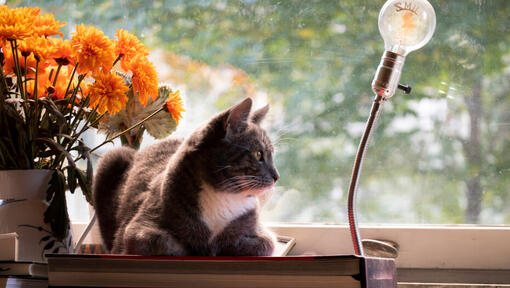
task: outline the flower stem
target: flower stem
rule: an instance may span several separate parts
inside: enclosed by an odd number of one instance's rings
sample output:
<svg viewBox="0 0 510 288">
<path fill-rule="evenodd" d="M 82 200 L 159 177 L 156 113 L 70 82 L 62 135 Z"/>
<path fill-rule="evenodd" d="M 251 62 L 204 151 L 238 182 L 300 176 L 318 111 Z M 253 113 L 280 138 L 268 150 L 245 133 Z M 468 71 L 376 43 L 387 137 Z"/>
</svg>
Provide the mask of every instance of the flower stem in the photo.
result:
<svg viewBox="0 0 510 288">
<path fill-rule="evenodd" d="M 112 65 L 112 68 L 116 65 L 119 60 L 123 57 L 123 54 L 119 54 L 117 58 L 115 60 Z"/>
<path fill-rule="evenodd" d="M 116 138 L 130 131 L 139 126 L 154 116 L 158 113 L 164 110 L 164 107 L 160 107 L 160 108 L 151 114 L 135 124 L 123 131 L 118 133 L 111 137 L 107 139 L 103 142 L 94 148 L 89 151 L 90 153 L 96 150 L 104 145 L 109 142 L 110 142 Z"/>
<path fill-rule="evenodd" d="M 11 48 L 13 56 L 14 66 L 16 73 L 15 73 L 17 77 L 17 85 L 21 96 L 22 94 L 23 96 L 23 90 L 21 78 L 21 70 L 19 66 L 19 60 L 17 52 L 17 44 L 16 40 L 9 40 L 11 44 Z"/>
<path fill-rule="evenodd" d="M 39 98 L 37 94 L 38 94 L 37 87 L 38 89 L 38 71 L 39 61 L 40 60 L 36 59 L 36 66 L 35 77 L 34 90 L 33 94 L 36 105 L 37 108 L 38 98 Z"/>
<path fill-rule="evenodd" d="M 78 81 L 77 85 L 74 89 L 72 96 L 69 99 L 73 106 L 76 98 L 77 92 L 78 91 L 82 81 L 85 78 L 86 74 L 80 74 L 78 77 Z M 80 119 L 81 115 L 77 114 L 70 125 L 71 125 L 72 128 L 77 122 Z M 77 113 L 81 113 L 83 110 L 83 101 L 82 103 L 82 107 L 80 107 L 80 111 Z M 70 82 L 72 81 L 71 79 Z"/>
<path fill-rule="evenodd" d="M 0 92 L 1 91 L 3 96 L 1 97 L 0 98 L 0 107 L 4 108 L 3 107 L 3 104 L 5 101 L 4 97 L 5 98 L 7 98 L 8 87 L 6 79 L 4 74 L 3 73 L 3 68 L 4 67 L 0 68 L 0 76 L 2 79 L 1 88 Z"/>
<path fill-rule="evenodd" d="M 76 72 L 77 67 L 79 63 L 76 63 L 73 69 L 69 82 L 64 95 L 64 98 L 67 97 L 68 92 L 71 84 L 72 82 L 72 80 Z"/>
<path fill-rule="evenodd" d="M 24 56 L 24 67 L 25 71 L 24 76 L 24 85 L 25 83 L 24 98 L 25 100 L 28 99 L 27 94 L 28 93 L 27 90 L 27 80 L 28 82 L 27 77 L 27 56 Z"/>
<path fill-rule="evenodd" d="M 61 69 L 62 65 L 63 64 L 59 64 L 59 65 L 56 72 L 53 82 L 53 84 L 51 85 L 55 86 L 57 81 L 57 78 Z"/>
</svg>

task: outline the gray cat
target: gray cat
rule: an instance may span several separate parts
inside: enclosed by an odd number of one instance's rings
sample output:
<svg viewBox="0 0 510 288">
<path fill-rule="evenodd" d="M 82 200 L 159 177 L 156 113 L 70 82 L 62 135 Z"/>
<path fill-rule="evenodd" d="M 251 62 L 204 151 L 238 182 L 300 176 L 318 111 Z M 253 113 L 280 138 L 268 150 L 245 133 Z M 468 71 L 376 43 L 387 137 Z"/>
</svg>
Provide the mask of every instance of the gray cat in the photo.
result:
<svg viewBox="0 0 510 288">
<path fill-rule="evenodd" d="M 197 129 L 186 139 L 166 139 L 138 152 L 130 148 L 122 147 L 106 153 L 99 163 L 93 185 L 93 195 L 101 233 L 106 248 L 112 253 L 148 255 L 224 255 L 265 256 L 273 254 L 275 236 L 262 226 L 258 219 L 259 199 L 269 192 L 280 176 L 273 162 L 273 147 L 265 131 L 258 126 L 269 110 L 269 105 L 250 114 L 252 100 L 248 98 L 235 106 L 213 117 L 208 123 Z"/>
</svg>

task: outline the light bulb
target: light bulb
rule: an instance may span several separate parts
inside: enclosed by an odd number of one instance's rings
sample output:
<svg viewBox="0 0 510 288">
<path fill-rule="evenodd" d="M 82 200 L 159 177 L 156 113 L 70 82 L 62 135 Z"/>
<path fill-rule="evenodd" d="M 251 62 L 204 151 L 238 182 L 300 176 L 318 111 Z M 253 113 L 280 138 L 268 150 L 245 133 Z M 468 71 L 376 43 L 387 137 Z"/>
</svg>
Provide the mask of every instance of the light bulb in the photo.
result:
<svg viewBox="0 0 510 288">
<path fill-rule="evenodd" d="M 436 20 L 435 12 L 431 4 L 425 0 L 390 0 L 385 3 L 380 12 L 378 23 L 379 29 L 385 44 L 385 50 L 390 51 L 405 56 L 410 52 L 418 49 L 424 46 L 431 38 L 435 30 Z"/>
<path fill-rule="evenodd" d="M 379 29 L 385 44 L 385 53 L 384 53 L 372 84 L 374 92 L 386 99 L 394 95 L 400 80 L 401 71 L 406 57 L 408 53 L 424 46 L 431 38 L 435 30 L 436 20 L 435 12 L 431 4 L 426 0 L 389 0 L 383 6 L 380 12 L 378 23 Z"/>
</svg>

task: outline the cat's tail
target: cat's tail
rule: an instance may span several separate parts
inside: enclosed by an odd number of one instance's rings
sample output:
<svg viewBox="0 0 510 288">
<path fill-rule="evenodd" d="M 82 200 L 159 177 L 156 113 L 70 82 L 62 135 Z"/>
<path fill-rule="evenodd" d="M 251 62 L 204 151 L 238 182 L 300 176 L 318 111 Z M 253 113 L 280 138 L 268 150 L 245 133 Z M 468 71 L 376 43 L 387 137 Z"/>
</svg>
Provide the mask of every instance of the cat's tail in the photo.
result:
<svg viewBox="0 0 510 288">
<path fill-rule="evenodd" d="M 119 193 L 121 193 L 122 185 L 127 176 L 127 172 L 131 166 L 136 150 L 126 147 L 121 147 L 108 152 L 102 156 L 98 164 L 92 188 L 94 205 L 101 234 L 105 245 L 109 252 L 112 248 L 114 237 L 119 224 L 116 218 L 118 205 Z"/>
</svg>

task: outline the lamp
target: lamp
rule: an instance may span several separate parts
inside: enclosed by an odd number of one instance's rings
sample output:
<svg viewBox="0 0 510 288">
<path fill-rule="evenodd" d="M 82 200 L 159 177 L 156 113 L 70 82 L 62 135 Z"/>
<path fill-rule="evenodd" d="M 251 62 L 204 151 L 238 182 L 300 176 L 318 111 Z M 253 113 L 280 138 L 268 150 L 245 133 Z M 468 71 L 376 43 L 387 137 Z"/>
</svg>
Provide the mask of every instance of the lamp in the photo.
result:
<svg viewBox="0 0 510 288">
<path fill-rule="evenodd" d="M 399 84 L 402 68 L 408 53 L 424 46 L 431 38 L 435 29 L 436 19 L 435 12 L 431 4 L 426 0 L 389 0 L 383 6 L 379 15 L 378 25 L 385 44 L 385 51 L 372 83 L 372 89 L 375 95 L 369 118 L 362 136 L 355 160 L 348 193 L 348 214 L 350 230 L 355 254 L 364 256 L 363 248 L 358 230 L 355 203 L 357 186 L 366 149 L 373 127 L 379 115 L 381 105 L 389 98 L 393 96 L 398 88 L 409 94 L 412 88 Z"/>
</svg>

